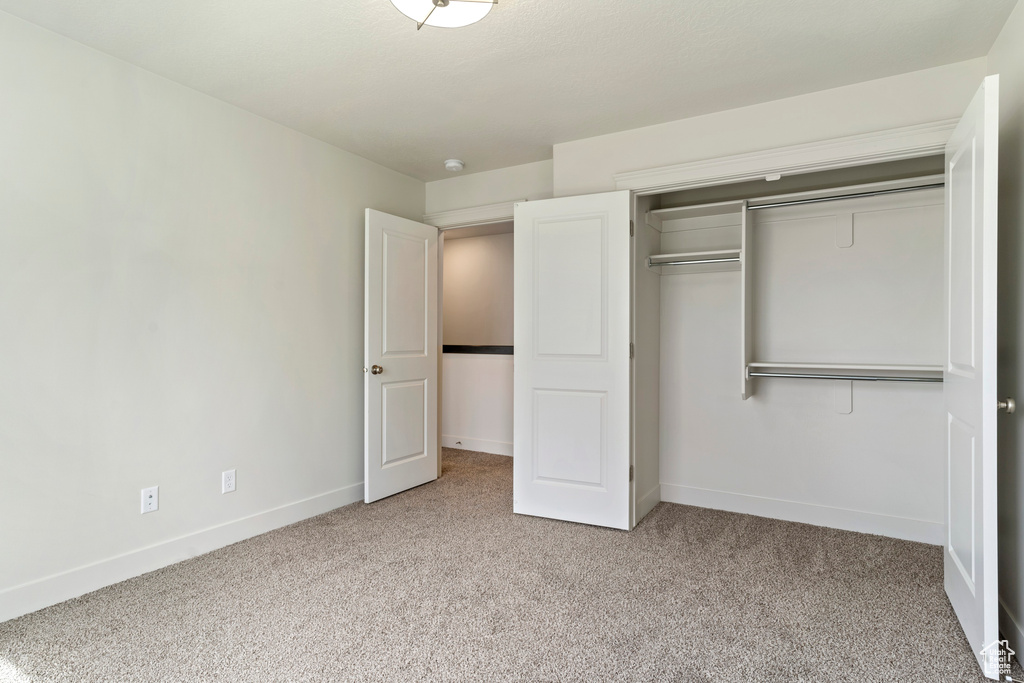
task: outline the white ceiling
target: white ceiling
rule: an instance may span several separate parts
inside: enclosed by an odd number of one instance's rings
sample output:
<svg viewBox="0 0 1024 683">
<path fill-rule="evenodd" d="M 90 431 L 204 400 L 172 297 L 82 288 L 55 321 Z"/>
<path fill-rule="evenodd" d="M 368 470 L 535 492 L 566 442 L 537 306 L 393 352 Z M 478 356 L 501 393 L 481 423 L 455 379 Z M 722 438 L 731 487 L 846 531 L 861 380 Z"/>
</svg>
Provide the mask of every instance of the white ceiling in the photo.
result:
<svg viewBox="0 0 1024 683">
<path fill-rule="evenodd" d="M 986 54 L 1016 0 L 502 0 L 482 22 L 462 29 L 416 28 L 386 0 L 0 0 L 0 9 L 196 89 L 425 181 L 451 176 L 441 166 L 449 156 L 464 159 L 469 173 L 550 158 L 553 144 L 945 64 Z"/>
</svg>

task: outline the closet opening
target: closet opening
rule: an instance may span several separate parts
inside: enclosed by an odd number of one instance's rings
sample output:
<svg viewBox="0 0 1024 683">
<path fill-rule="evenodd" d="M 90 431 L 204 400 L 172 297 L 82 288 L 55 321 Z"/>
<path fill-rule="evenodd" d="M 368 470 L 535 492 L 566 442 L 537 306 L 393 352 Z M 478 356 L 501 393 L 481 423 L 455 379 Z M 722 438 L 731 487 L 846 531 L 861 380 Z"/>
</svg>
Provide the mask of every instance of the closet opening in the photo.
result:
<svg viewBox="0 0 1024 683">
<path fill-rule="evenodd" d="M 439 372 L 441 392 L 440 403 L 440 446 L 508 456 L 512 455 L 513 405 L 513 221 L 441 230 L 441 307 L 439 322 L 441 327 L 442 351 Z"/>
<path fill-rule="evenodd" d="M 633 414 L 637 521 L 659 500 L 729 510 L 940 544 L 944 535 L 946 429 L 942 387 L 944 351 L 944 158 L 928 157 L 638 196 L 635 205 L 633 340 L 635 344 Z"/>
</svg>

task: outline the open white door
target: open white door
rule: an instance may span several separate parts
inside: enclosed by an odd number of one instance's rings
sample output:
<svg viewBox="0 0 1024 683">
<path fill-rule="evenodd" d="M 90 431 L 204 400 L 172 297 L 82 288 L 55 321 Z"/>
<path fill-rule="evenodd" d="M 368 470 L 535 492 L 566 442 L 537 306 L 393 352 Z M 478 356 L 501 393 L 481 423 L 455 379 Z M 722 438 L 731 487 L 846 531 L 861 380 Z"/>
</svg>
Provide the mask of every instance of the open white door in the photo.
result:
<svg viewBox="0 0 1024 683">
<path fill-rule="evenodd" d="M 630 529 L 630 194 L 624 191 L 516 204 L 514 262 L 514 512 L 622 529 Z"/>
<path fill-rule="evenodd" d="M 987 677 L 996 678 L 998 673 L 992 647 L 998 648 L 996 421 L 997 414 L 996 343 L 998 76 L 987 77 L 947 144 L 945 165 L 946 209 L 947 360 L 944 370 L 944 389 L 947 418 L 948 516 L 944 567 L 945 589 L 971 646 Z"/>
<path fill-rule="evenodd" d="M 364 371 L 365 375 L 364 476 L 365 503 L 369 503 L 438 478 L 437 398 L 438 360 L 437 338 L 438 228 L 368 209 L 365 218 L 365 318 Z"/>
</svg>

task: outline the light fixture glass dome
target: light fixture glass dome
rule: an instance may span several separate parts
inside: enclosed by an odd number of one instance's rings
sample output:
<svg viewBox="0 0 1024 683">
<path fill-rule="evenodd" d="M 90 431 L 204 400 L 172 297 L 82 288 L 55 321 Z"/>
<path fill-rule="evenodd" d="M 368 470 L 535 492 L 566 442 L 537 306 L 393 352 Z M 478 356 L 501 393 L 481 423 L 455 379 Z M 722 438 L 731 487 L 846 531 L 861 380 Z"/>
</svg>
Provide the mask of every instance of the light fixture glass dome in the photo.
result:
<svg viewBox="0 0 1024 683">
<path fill-rule="evenodd" d="M 481 20 L 488 14 L 495 2 L 491 0 L 391 0 L 392 4 L 403 14 L 417 22 L 417 30 L 424 25 L 429 26 L 447 28 L 454 28 L 466 26 Z"/>
</svg>

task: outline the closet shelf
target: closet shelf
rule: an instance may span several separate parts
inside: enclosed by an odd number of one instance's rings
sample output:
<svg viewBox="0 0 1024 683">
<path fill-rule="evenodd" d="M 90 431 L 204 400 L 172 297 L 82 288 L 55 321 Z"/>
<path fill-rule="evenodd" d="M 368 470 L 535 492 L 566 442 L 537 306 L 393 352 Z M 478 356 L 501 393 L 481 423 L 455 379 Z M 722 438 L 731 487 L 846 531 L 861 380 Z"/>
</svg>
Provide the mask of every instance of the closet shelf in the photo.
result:
<svg viewBox="0 0 1024 683">
<path fill-rule="evenodd" d="M 789 363 L 785 362 L 749 362 L 746 368 L 747 378 L 770 377 L 816 379 L 834 379 L 868 381 L 914 382 L 935 383 L 943 381 L 943 369 L 942 365 L 882 364 Z"/>
<path fill-rule="evenodd" d="M 741 249 L 725 249 L 727 250 L 699 251 L 652 255 L 648 259 L 648 267 L 657 268 L 671 267 L 673 273 L 690 272 L 704 272 L 728 270 L 739 270 Z"/>
</svg>

